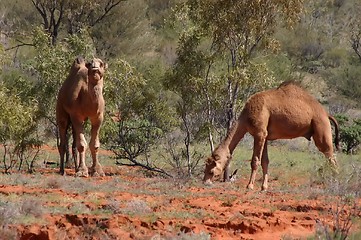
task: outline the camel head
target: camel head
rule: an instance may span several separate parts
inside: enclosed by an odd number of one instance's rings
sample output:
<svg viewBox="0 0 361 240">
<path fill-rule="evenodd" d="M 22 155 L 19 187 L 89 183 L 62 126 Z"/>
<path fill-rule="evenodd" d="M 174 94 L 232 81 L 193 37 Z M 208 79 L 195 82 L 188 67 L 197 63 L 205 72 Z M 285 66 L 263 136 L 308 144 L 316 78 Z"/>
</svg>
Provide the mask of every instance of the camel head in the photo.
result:
<svg viewBox="0 0 361 240">
<path fill-rule="evenodd" d="M 203 182 L 207 184 L 211 184 L 214 181 L 218 180 L 223 177 L 223 174 L 226 166 L 229 162 L 231 159 L 231 155 L 228 150 L 220 149 L 216 149 L 212 154 L 206 161 L 206 166 L 204 174 Z"/>
<path fill-rule="evenodd" d="M 90 62 L 86 64 L 86 66 L 88 69 L 88 76 L 90 81 L 94 83 L 100 82 L 99 81 L 103 78 L 105 71 L 107 68 L 107 64 L 102 61 L 102 60 L 98 58 L 95 58 L 90 61 Z"/>
</svg>

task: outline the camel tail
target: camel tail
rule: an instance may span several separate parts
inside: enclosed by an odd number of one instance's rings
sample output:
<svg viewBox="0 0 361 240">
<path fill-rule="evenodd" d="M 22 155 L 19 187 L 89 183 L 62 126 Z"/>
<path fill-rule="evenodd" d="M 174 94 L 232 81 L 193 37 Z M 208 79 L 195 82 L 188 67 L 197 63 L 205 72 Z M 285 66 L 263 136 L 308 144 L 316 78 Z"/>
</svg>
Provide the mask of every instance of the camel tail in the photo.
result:
<svg viewBox="0 0 361 240">
<path fill-rule="evenodd" d="M 336 150 L 338 151 L 340 150 L 339 137 L 339 126 L 337 121 L 333 116 L 329 115 L 328 118 L 334 123 L 335 129 L 335 136 L 334 143 L 335 141 Z"/>
</svg>

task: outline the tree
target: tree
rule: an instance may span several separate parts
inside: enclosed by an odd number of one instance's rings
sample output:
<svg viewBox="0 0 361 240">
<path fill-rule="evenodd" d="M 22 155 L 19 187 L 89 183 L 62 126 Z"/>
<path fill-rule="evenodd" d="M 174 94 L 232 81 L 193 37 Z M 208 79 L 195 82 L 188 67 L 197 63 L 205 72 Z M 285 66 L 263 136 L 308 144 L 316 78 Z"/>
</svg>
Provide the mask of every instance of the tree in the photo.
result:
<svg viewBox="0 0 361 240">
<path fill-rule="evenodd" d="M 193 21 L 198 23 L 200 28 L 204 30 L 212 39 L 212 50 L 224 56 L 227 62 L 227 90 L 228 94 L 227 105 L 227 128 L 229 129 L 235 117 L 236 104 L 240 89 L 243 87 L 242 78 L 242 72 L 247 66 L 257 50 L 268 49 L 276 49 L 278 45 L 273 36 L 278 23 L 283 22 L 283 24 L 291 26 L 296 23 L 299 18 L 302 8 L 303 0 L 297 0 L 288 1 L 268 0 L 257 1 L 247 0 L 243 1 L 239 0 L 234 0 L 230 1 L 226 0 L 217 1 L 207 0 L 188 0 L 187 4 L 190 10 L 190 17 Z"/>
<path fill-rule="evenodd" d="M 104 91 L 107 102 L 106 108 L 107 114 L 102 133 L 102 140 L 104 140 L 108 148 L 115 153 L 118 165 L 139 166 L 151 171 L 157 172 L 167 176 L 171 176 L 169 173 L 157 166 L 156 161 L 150 158 L 149 154 L 151 150 L 169 128 L 170 118 L 167 113 L 170 113 L 161 98 L 163 96 L 153 89 L 148 80 L 143 77 L 137 70 L 124 60 L 120 59 L 116 59 L 109 64 L 113 67 L 108 73 Z"/>
<path fill-rule="evenodd" d="M 166 85 L 180 96 L 180 101 L 178 113 L 183 121 L 183 127 L 186 131 L 185 146 L 187 150 L 190 142 L 189 126 L 192 121 L 189 117 L 203 113 L 203 119 L 208 127 L 208 138 L 213 151 L 212 129 L 215 125 L 216 119 L 229 129 L 236 115 L 239 105 L 239 99 L 245 99 L 252 93 L 273 85 L 275 82 L 266 65 L 252 60 L 262 50 L 276 49 L 278 45 L 273 36 L 279 19 L 283 20 L 284 25 L 292 25 L 299 19 L 299 15 L 302 9 L 302 1 L 235 1 L 188 0 L 183 4 L 178 6 L 176 13 L 177 19 L 185 31 L 180 36 L 177 52 L 178 58 L 173 66 L 170 75 L 166 77 Z M 203 128 L 200 123 L 195 129 Z"/>
<path fill-rule="evenodd" d="M 0 83 L 0 143 L 4 150 L 3 153 L 2 161 L 5 172 L 8 173 L 14 166 L 18 165 L 20 171 L 24 159 L 24 154 L 33 147 L 39 147 L 42 143 L 38 141 L 36 135 L 34 135 L 36 127 L 35 114 L 37 109 L 37 105 L 35 101 L 31 99 L 21 99 L 21 97 L 13 93 L 19 93 L 24 90 L 26 91 L 26 88 L 15 89 L 17 87 L 8 88 L 7 80 L 5 78 L 5 82 Z M 17 79 L 11 78 L 7 78 L 12 81 Z M 28 170 L 32 170 L 32 165 Z M 31 162 L 37 157 L 35 156 Z"/>
<path fill-rule="evenodd" d="M 51 36 L 51 42 L 54 46 L 58 39 L 59 32 L 62 25 L 67 25 L 67 33 L 72 34 L 77 33 L 86 27 L 93 27 L 109 15 L 112 10 L 125 0 L 109 0 L 105 1 L 97 0 L 88 1 L 76 0 L 61 0 L 57 1 L 39 0 L 32 0 L 32 3 L 41 17 L 44 30 Z"/>
</svg>

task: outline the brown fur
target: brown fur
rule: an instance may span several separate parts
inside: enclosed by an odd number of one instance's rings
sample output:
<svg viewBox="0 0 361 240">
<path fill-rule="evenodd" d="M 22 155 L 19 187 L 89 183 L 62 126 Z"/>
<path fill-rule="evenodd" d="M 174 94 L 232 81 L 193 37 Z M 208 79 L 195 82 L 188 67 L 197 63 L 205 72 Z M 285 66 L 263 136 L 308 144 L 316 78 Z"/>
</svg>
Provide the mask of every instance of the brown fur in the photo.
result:
<svg viewBox="0 0 361 240">
<path fill-rule="evenodd" d="M 319 102 L 298 85 L 291 82 L 287 82 L 280 85 L 277 89 L 273 89 L 257 93 L 250 97 L 246 103 L 238 119 L 234 124 L 227 137 L 214 151 L 211 157 L 207 158 L 204 179 L 207 183 L 220 178 L 229 162 L 234 149 L 243 136 L 248 132 L 254 137 L 254 143 L 253 154 L 251 162 L 252 173 L 247 187 L 253 189 L 257 169 L 261 162 L 263 172 L 263 180 L 262 189 L 266 190 L 268 186 L 268 163 L 267 140 L 290 139 L 300 137 L 306 137 L 309 141 L 312 137 L 317 147 L 329 160 L 336 169 L 337 165 L 332 144 L 332 133 L 329 119 L 335 124 L 335 142 L 337 149 L 339 144 L 338 135 L 338 124 L 336 120 L 326 112 Z"/>
<path fill-rule="evenodd" d="M 61 88 L 58 95 L 56 109 L 56 117 L 60 139 L 60 143 L 58 147 L 60 155 L 60 173 L 64 175 L 64 157 L 67 147 L 67 131 L 70 125 L 72 125 L 73 131 L 73 147 L 76 147 L 80 158 L 75 157 L 75 167 L 77 176 L 88 176 L 88 169 L 85 163 L 85 152 L 87 145 L 84 135 L 83 128 L 83 124 L 88 118 L 91 123 L 91 139 L 89 145 L 93 161 L 91 171 L 93 175 L 105 176 L 97 157 L 97 154 L 100 144 L 98 135 L 103 118 L 104 109 L 105 105 L 102 93 L 104 72 L 107 66 L 100 59 L 94 58 L 91 62 L 87 63 L 81 58 L 77 58 L 73 63 L 68 76 Z"/>
</svg>

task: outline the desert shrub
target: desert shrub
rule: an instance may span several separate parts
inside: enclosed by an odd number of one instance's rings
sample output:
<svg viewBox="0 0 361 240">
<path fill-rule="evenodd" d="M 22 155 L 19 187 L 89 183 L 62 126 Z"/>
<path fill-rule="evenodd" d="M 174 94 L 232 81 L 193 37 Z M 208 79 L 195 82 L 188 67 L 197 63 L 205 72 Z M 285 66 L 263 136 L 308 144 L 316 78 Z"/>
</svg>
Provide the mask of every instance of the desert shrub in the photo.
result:
<svg viewBox="0 0 361 240">
<path fill-rule="evenodd" d="M 316 239 L 336 240 L 340 240 L 353 239 L 352 234 L 350 231 L 355 219 L 359 217 L 361 213 L 361 208 L 357 204 L 357 200 L 349 198 L 350 197 L 347 196 L 336 199 L 336 206 L 332 207 L 331 212 L 333 216 L 333 225 L 332 230 L 325 222 L 321 221 L 316 221 L 316 230 L 315 235 Z M 334 199 L 331 201 L 335 201 Z"/>
<path fill-rule="evenodd" d="M 34 135 L 32 133 L 34 128 L 36 128 L 34 119 L 36 107 L 36 104 L 31 101 L 27 102 L 22 101 L 21 97 L 12 93 L 10 89 L 4 83 L 0 82 L 0 140 L 3 150 L 2 163 L 2 167 L 7 174 L 16 166 L 20 169 L 24 161 L 28 162 L 28 156 L 33 148 L 40 145 L 39 141 L 35 143 Z M 28 165 L 30 168 L 36 157 L 37 153 L 35 155 Z"/>
<path fill-rule="evenodd" d="M 343 144 L 343 151 L 348 154 L 350 154 L 355 153 L 357 149 L 361 142 L 361 119 L 356 119 L 351 121 L 344 115 L 337 115 L 336 117 L 339 123 L 341 128 L 340 131 L 340 140 Z"/>
<path fill-rule="evenodd" d="M 111 199 L 113 200 L 109 200 L 107 204 L 103 207 L 107 210 L 110 210 L 112 213 L 117 214 L 121 213 L 122 211 L 121 207 L 120 206 L 120 202 L 115 199 Z"/>
<path fill-rule="evenodd" d="M 331 169 L 324 166 L 318 169 L 318 182 L 324 186 L 318 189 L 318 196 L 325 196 L 332 205 L 332 206 L 329 210 L 333 217 L 332 228 L 329 224 L 322 221 L 317 221 L 315 237 L 317 239 L 354 239 L 350 230 L 356 222 L 354 220 L 360 217 L 361 211 L 361 207 L 359 204 L 359 199 L 361 195 L 361 168 L 358 163 L 358 159 L 347 155 L 341 155 L 339 159 L 340 166 L 339 170 L 339 174 L 335 174 Z"/>
<path fill-rule="evenodd" d="M 81 238 L 84 239 L 97 239 L 108 240 L 112 239 L 112 238 L 108 236 L 108 235 L 104 230 L 102 224 L 101 226 L 101 221 L 99 224 L 98 222 L 95 226 L 90 224 L 83 224 L 83 229 Z"/>
<path fill-rule="evenodd" d="M 198 233 L 184 231 L 180 231 L 176 236 L 168 237 L 165 238 L 160 236 L 161 235 L 156 235 L 151 238 L 153 240 L 210 240 L 211 238 L 210 234 L 202 232 Z"/>
<path fill-rule="evenodd" d="M 152 211 L 147 202 L 144 201 L 139 199 L 136 199 L 132 200 L 126 204 L 125 209 L 123 209 L 123 212 L 127 214 L 133 215 L 138 214 L 142 215 L 147 214 L 152 212 Z"/>
<path fill-rule="evenodd" d="M 176 130 L 169 133 L 165 136 L 164 143 L 161 145 L 163 149 L 162 154 L 165 163 L 166 163 L 172 174 L 176 178 L 185 180 L 191 177 L 189 173 L 196 177 L 204 170 L 201 166 L 205 157 L 204 154 L 204 149 L 202 149 L 201 144 L 196 144 L 192 141 L 193 145 L 188 146 L 188 152 L 183 145 L 184 141 L 184 132 L 180 130 Z M 190 162 L 188 157 L 187 159 L 187 154 L 190 154 Z"/>
<path fill-rule="evenodd" d="M 39 200 L 35 199 L 27 198 L 29 199 L 24 199 L 24 200 L 21 205 L 21 213 L 27 215 L 31 215 L 37 218 L 41 217 L 44 213 L 44 210 L 43 205 Z"/>
<path fill-rule="evenodd" d="M 57 189 L 61 188 L 64 184 L 62 180 L 64 180 L 57 177 L 50 177 L 52 178 L 48 178 L 46 182 L 46 187 L 52 189 Z"/>
<path fill-rule="evenodd" d="M 117 159 L 121 160 L 126 159 L 135 164 L 136 164 L 137 158 L 142 155 L 147 155 L 149 151 L 149 147 L 160 137 L 162 133 L 161 129 L 153 125 L 149 121 L 137 119 L 127 121 L 125 120 L 120 122 L 118 126 L 118 131 L 113 141 L 113 145 L 110 147 L 115 154 Z M 152 163 L 146 162 L 143 164 L 149 165 Z M 121 164 L 121 162 L 118 163 Z"/>
<path fill-rule="evenodd" d="M 326 67 L 330 67 L 335 68 L 345 64 L 348 62 L 348 58 L 349 54 L 346 50 L 347 49 L 335 48 L 331 48 L 325 52 L 323 59 L 323 65 Z"/>
<path fill-rule="evenodd" d="M 164 170 L 157 167 L 154 160 L 149 158 L 149 152 L 152 146 L 156 145 L 157 141 L 162 137 L 163 133 L 169 127 L 171 120 L 169 113 L 170 112 L 165 100 L 166 96 L 159 94 L 159 86 L 145 78 L 132 66 L 127 62 L 121 59 L 117 59 L 110 63 L 114 67 L 108 72 L 107 79 L 107 85 L 105 86 L 104 93 L 107 100 L 107 108 L 111 116 L 105 121 L 101 137 L 107 148 L 115 153 L 117 164 L 122 165 L 139 166 L 149 170 L 159 172 L 167 175 Z"/>
<path fill-rule="evenodd" d="M 6 225 L 15 223 L 17 220 L 21 215 L 21 211 L 20 206 L 18 203 L 6 202 L 0 202 L 0 226 L 4 226 Z"/>
<path fill-rule="evenodd" d="M 76 202 L 72 204 L 71 205 L 69 208 L 69 212 L 73 214 L 86 214 L 90 213 L 90 209 L 84 204 L 80 202 Z"/>
<path fill-rule="evenodd" d="M 359 77 L 361 74 L 361 69 L 359 64 L 353 63 L 348 63 L 337 68 L 331 69 L 323 73 L 324 77 L 328 82 L 330 86 L 335 87 L 339 90 L 339 92 L 345 96 L 355 100 L 356 102 L 360 102 L 361 96 L 361 87 L 359 83 Z"/>
</svg>

